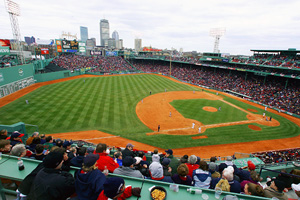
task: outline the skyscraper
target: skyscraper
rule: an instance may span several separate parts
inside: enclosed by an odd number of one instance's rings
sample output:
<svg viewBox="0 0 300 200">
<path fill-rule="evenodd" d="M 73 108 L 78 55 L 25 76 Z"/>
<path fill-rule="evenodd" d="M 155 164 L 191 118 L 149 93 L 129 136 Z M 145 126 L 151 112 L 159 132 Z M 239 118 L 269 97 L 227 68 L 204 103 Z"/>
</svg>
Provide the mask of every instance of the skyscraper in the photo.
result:
<svg viewBox="0 0 300 200">
<path fill-rule="evenodd" d="M 118 41 L 119 39 L 119 35 L 117 31 L 115 30 L 112 34 L 112 38 L 116 40 L 114 41 Z"/>
<path fill-rule="evenodd" d="M 81 40 L 82 42 L 86 42 L 86 41 L 88 38 L 88 28 L 86 27 L 80 26 L 80 32 Z"/>
<path fill-rule="evenodd" d="M 135 39 L 135 49 L 136 51 L 140 51 L 142 48 L 142 39 Z"/>
<path fill-rule="evenodd" d="M 108 20 L 104 19 L 103 19 L 101 20 L 100 21 L 100 36 L 101 46 L 108 46 L 109 32 L 109 24 Z"/>
</svg>

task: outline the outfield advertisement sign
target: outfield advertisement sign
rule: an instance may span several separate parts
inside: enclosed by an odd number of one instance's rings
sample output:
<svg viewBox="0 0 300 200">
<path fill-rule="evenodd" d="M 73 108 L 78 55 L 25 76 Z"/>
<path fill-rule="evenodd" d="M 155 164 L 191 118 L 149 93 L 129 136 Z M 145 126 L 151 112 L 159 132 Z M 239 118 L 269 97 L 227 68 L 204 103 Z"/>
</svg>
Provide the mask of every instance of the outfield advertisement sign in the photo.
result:
<svg viewBox="0 0 300 200">
<path fill-rule="evenodd" d="M 79 42 L 75 40 L 70 41 L 68 40 L 62 40 L 58 39 L 60 40 L 55 40 L 55 43 L 57 52 L 71 52 L 73 53 L 78 52 L 79 46 Z"/>
<path fill-rule="evenodd" d="M 35 83 L 33 76 L 20 80 L 4 85 L 0 87 L 0 98 L 1 98 L 8 95 L 13 93 L 19 90 L 29 86 Z M 0 80 L 1 82 L 1 78 L 0 76 Z"/>
<path fill-rule="evenodd" d="M 116 51 L 106 51 L 106 56 L 118 56 L 118 52 Z"/>
<path fill-rule="evenodd" d="M 0 55 L 10 55 L 10 51 L 9 47 L 1 46 L 0 47 Z"/>
<path fill-rule="evenodd" d="M 83 42 L 79 42 L 79 52 L 84 53 L 86 53 L 86 44 Z"/>
<path fill-rule="evenodd" d="M 102 51 L 91 51 L 91 55 L 102 55 Z"/>
</svg>

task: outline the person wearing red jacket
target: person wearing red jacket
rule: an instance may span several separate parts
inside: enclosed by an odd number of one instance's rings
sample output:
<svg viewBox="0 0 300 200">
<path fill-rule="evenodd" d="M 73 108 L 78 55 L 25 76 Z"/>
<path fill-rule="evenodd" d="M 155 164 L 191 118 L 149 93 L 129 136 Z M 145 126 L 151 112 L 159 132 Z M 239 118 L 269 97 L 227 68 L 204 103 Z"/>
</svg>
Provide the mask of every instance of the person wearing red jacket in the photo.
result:
<svg viewBox="0 0 300 200">
<path fill-rule="evenodd" d="M 119 177 L 111 177 L 113 178 L 108 178 L 103 185 L 104 189 L 103 190 L 98 197 L 98 199 L 96 200 L 108 200 L 110 197 L 110 199 L 119 200 L 124 200 L 132 196 L 140 197 L 141 190 L 142 189 L 138 187 L 134 188 L 130 187 L 132 186 L 125 187 L 125 183 L 123 179 Z"/>
<path fill-rule="evenodd" d="M 96 148 L 95 153 L 99 155 L 99 160 L 98 158 L 97 163 L 98 169 L 102 171 L 102 172 L 106 169 L 111 173 L 113 173 L 114 170 L 119 167 L 119 164 L 114 161 L 112 157 L 111 157 L 106 153 L 107 145 L 103 143 L 99 143 Z"/>
</svg>

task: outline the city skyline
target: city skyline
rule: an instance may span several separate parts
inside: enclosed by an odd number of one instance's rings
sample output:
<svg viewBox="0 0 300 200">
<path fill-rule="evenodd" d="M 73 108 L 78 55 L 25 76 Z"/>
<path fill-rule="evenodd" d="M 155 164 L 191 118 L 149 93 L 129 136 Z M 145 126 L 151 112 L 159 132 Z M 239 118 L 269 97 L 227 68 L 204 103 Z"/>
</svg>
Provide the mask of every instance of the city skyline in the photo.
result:
<svg viewBox="0 0 300 200">
<path fill-rule="evenodd" d="M 118 0 L 111 2 L 93 0 L 86 4 L 79 1 L 61 1 L 41 2 L 37 0 L 31 0 L 25 1 L 13 0 L 20 5 L 21 14 L 18 18 L 22 41 L 26 35 L 44 39 L 58 39 L 62 31 L 70 32 L 80 38 L 79 26 L 87 27 L 89 31 L 89 38 L 100 38 L 99 23 L 101 19 L 107 19 L 110 24 L 110 30 L 117 30 L 123 41 L 123 47 L 134 48 L 134 40 L 140 37 L 143 41 L 143 46 L 150 46 L 161 49 L 181 48 L 185 51 L 212 52 L 214 45 L 214 38 L 209 36 L 210 28 L 226 27 L 226 34 L 221 38 L 219 48 L 222 53 L 251 55 L 250 49 L 273 49 L 286 50 L 290 48 L 300 49 L 300 44 L 298 38 L 300 31 L 299 23 L 300 19 L 297 9 L 300 5 L 300 1 L 294 0 L 281 1 L 277 0 L 249 1 L 242 0 L 238 1 L 230 0 L 226 1 L 214 0 L 208 2 L 192 0 L 188 2 L 173 0 L 142 2 L 135 0 L 125 2 Z M 13 39 L 9 16 L 2 1 L 0 8 L 1 39 Z M 97 46 L 101 41 L 97 39 Z"/>
</svg>

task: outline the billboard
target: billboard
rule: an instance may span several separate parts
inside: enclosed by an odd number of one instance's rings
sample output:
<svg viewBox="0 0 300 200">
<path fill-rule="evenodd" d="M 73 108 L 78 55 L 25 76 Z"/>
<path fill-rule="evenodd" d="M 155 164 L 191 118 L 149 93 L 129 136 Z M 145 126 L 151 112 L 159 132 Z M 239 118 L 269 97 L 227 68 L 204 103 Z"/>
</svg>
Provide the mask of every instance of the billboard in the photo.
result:
<svg viewBox="0 0 300 200">
<path fill-rule="evenodd" d="M 41 54 L 45 55 L 43 54 L 49 54 L 49 49 L 47 48 L 41 48 Z"/>
<path fill-rule="evenodd" d="M 10 51 L 9 47 L 5 46 L 0 46 L 0 55 L 10 55 Z"/>
<path fill-rule="evenodd" d="M 106 56 L 118 56 L 118 52 L 116 51 L 106 51 Z"/>
<path fill-rule="evenodd" d="M 5 47 L 9 47 L 11 50 L 11 47 L 10 40 L 4 39 L 0 39 L 0 46 Z"/>
<path fill-rule="evenodd" d="M 84 53 L 86 53 L 86 46 L 85 42 L 79 42 L 79 52 Z"/>
<path fill-rule="evenodd" d="M 55 40 L 55 43 L 57 52 L 77 52 L 78 50 L 79 42 L 78 42 L 75 40 L 71 41 L 67 40 L 63 39 L 65 40 Z"/>
<path fill-rule="evenodd" d="M 91 55 L 102 55 L 102 51 L 91 51 Z"/>
</svg>

